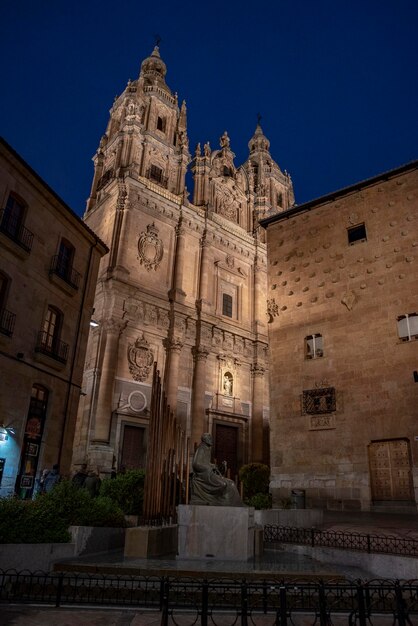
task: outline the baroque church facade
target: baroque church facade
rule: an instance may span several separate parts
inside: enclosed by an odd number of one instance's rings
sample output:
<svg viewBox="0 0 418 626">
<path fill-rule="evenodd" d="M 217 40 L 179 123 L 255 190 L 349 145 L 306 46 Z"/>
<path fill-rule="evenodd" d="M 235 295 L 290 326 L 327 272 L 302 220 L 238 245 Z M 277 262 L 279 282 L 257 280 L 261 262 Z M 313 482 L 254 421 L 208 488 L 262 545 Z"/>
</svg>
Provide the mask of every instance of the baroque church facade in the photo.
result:
<svg viewBox="0 0 418 626">
<path fill-rule="evenodd" d="M 90 334 L 72 463 L 88 462 L 106 473 L 113 467 L 139 467 L 144 465 L 150 409 L 153 362 L 157 362 L 169 403 L 194 446 L 205 431 L 213 435 L 216 462 L 226 461 L 232 478 L 244 462 L 269 462 L 268 317 L 266 309 L 267 269 L 265 234 L 258 220 L 286 210 L 294 204 L 292 181 L 271 158 L 268 140 L 258 124 L 249 144 L 249 159 L 237 168 L 227 132 L 222 135 L 219 148 L 212 150 L 209 143 L 197 146 L 193 157 L 189 150 L 186 107 L 169 88 L 165 80 L 166 68 L 157 48 L 143 61 L 138 80 L 130 81 L 111 107 L 110 119 L 94 159 L 94 176 L 84 221 L 107 245 L 111 252 L 102 259 L 96 291 L 93 316 L 95 327 Z M 190 166 L 194 185 L 192 200 L 185 186 L 186 172 Z"/>
</svg>

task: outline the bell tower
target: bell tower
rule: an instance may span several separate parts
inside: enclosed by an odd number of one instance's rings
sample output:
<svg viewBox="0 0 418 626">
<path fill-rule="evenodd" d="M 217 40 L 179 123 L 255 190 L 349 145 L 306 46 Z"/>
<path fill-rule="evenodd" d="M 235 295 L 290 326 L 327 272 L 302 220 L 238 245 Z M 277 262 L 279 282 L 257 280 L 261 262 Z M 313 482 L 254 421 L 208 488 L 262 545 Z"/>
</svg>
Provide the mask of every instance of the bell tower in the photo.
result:
<svg viewBox="0 0 418 626">
<path fill-rule="evenodd" d="M 176 195 L 183 194 L 185 187 L 185 175 L 190 158 L 187 133 L 187 111 L 185 102 L 179 107 L 176 93 L 172 93 L 165 80 L 167 69 L 160 55 L 158 46 L 154 47 L 153 53 L 142 62 L 139 77 L 136 81 L 129 80 L 123 93 L 116 98 L 110 112 L 110 119 L 105 133 L 100 142 L 98 150 L 93 160 L 95 169 L 91 192 L 87 205 L 87 212 L 91 211 L 100 201 L 103 195 L 102 190 L 112 180 L 129 176 L 137 179 L 141 177 L 146 178 Z"/>
</svg>

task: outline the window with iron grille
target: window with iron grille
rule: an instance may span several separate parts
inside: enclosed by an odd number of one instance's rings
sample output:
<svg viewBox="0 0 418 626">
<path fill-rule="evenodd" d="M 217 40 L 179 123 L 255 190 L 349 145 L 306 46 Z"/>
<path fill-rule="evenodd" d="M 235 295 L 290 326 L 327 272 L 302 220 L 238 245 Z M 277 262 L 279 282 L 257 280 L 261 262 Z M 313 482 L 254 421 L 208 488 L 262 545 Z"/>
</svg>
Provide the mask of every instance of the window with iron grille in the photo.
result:
<svg viewBox="0 0 418 626">
<path fill-rule="evenodd" d="M 348 242 L 350 245 L 358 242 L 362 242 L 367 241 L 367 237 L 365 225 L 366 224 L 362 223 L 347 229 L 348 238 Z"/>
<path fill-rule="evenodd" d="M 323 339 L 321 334 L 314 334 L 306 337 L 305 340 L 305 355 L 307 359 L 312 359 L 319 358 L 323 357 Z"/>
<path fill-rule="evenodd" d="M 161 182 L 162 180 L 163 170 L 159 167 L 155 165 L 152 164 L 150 167 L 150 179 L 151 179 L 157 182 Z"/>
<path fill-rule="evenodd" d="M 397 321 L 399 338 L 403 341 L 410 341 L 418 338 L 418 313 L 411 313 L 399 316 Z"/>
<path fill-rule="evenodd" d="M 164 133 L 165 133 L 166 127 L 166 119 L 160 116 L 158 116 L 157 121 L 157 129 Z"/>
<path fill-rule="evenodd" d="M 313 415 L 329 413 L 336 411 L 336 397 L 335 388 L 315 388 L 317 389 L 303 390 L 303 413 Z"/>
<path fill-rule="evenodd" d="M 232 318 L 233 314 L 233 299 L 231 295 L 227 294 L 223 294 L 222 314 L 224 315 Z"/>
</svg>

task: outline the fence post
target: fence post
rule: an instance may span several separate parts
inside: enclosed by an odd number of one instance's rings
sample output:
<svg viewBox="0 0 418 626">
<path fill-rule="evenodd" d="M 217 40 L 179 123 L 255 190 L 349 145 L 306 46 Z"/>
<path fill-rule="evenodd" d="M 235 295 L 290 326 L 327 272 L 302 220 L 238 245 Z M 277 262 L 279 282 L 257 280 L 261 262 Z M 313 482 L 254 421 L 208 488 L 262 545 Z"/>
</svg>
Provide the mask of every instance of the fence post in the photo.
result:
<svg viewBox="0 0 418 626">
<path fill-rule="evenodd" d="M 315 545 L 315 528 L 313 527 L 311 527 L 311 546 L 314 547 Z"/>
<path fill-rule="evenodd" d="M 370 555 L 371 551 L 371 543 L 370 534 L 367 534 L 367 551 Z"/>
<path fill-rule="evenodd" d="M 168 579 L 163 579 L 163 590 L 162 607 L 161 626 L 168 626 L 169 604 L 169 583 Z"/>
<path fill-rule="evenodd" d="M 395 584 L 396 608 L 396 613 L 395 620 L 396 622 L 396 615 L 398 619 L 399 626 L 406 626 L 406 622 L 407 616 L 405 613 L 405 603 L 403 599 L 402 592 L 399 582 L 400 581 L 396 581 Z"/>
<path fill-rule="evenodd" d="M 363 585 L 359 582 L 357 586 L 358 613 L 359 615 L 359 626 L 367 626 L 366 621 L 367 623 L 367 617 L 365 608 L 364 591 Z"/>
<path fill-rule="evenodd" d="M 263 580 L 263 613 L 266 614 L 267 612 L 268 604 L 267 599 L 268 601 L 267 592 L 267 584 L 266 580 Z"/>
<path fill-rule="evenodd" d="M 241 626 L 248 626 L 248 622 L 247 618 L 248 614 L 248 593 L 247 584 L 245 580 L 244 580 L 241 585 Z"/>
<path fill-rule="evenodd" d="M 55 605 L 56 607 L 60 607 L 62 595 L 64 574 L 65 573 L 61 572 L 58 577 L 58 583 L 56 597 L 56 601 Z"/>
<path fill-rule="evenodd" d="M 329 622 L 327 612 L 326 596 L 325 595 L 324 583 L 321 581 L 319 584 L 319 604 L 320 622 L 320 626 L 328 626 Z"/>
<path fill-rule="evenodd" d="M 208 590 L 209 586 L 207 580 L 204 580 L 202 586 L 202 596 L 201 619 L 201 626 L 207 626 L 208 620 Z"/>
<path fill-rule="evenodd" d="M 287 606 L 286 591 L 286 587 L 282 585 L 279 590 L 279 607 L 276 616 L 276 626 L 287 626 Z"/>
</svg>

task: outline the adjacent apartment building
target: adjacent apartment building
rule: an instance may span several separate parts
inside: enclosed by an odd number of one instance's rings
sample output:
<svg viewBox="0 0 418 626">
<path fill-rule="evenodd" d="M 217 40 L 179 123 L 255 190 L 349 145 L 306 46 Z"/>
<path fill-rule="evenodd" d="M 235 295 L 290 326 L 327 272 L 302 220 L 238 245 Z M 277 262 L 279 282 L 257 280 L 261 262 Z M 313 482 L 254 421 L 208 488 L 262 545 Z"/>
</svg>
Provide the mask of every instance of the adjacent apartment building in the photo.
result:
<svg viewBox="0 0 418 626">
<path fill-rule="evenodd" d="M 77 465 L 87 459 L 107 472 L 114 466 L 139 467 L 144 465 L 150 405 L 152 366 L 155 361 L 163 377 L 168 400 L 193 444 L 198 443 L 203 432 L 212 432 L 217 462 L 227 461 L 231 477 L 247 461 L 268 461 L 268 350 L 266 301 L 267 271 L 264 232 L 257 223 L 260 217 L 288 209 L 294 202 L 291 178 L 271 159 L 268 140 L 258 124 L 249 144 L 249 156 L 245 163 L 236 167 L 229 136 L 223 132 L 218 149 L 212 149 L 208 142 L 197 145 L 192 156 L 189 150 L 186 107 L 166 83 L 166 66 L 157 48 L 143 61 L 138 78 L 129 82 L 110 110 L 109 122 L 94 159 L 95 172 L 84 220 L 110 247 L 110 254 L 102 260 L 94 304 L 97 326 L 89 339 L 84 382 L 85 396 L 81 398 L 74 461 Z M 186 188 L 186 172 L 190 163 L 194 186 L 192 197 Z"/>
<path fill-rule="evenodd" d="M 391 509 L 416 510 L 418 488 L 418 162 L 414 162 L 268 218 L 262 222 L 267 231 L 268 267 L 269 280 L 268 295 L 270 362 L 271 448 L 272 488 L 274 500 L 277 504 L 295 489 L 304 489 L 308 506 L 347 510 Z"/>
<path fill-rule="evenodd" d="M 74 433 L 88 333 L 100 260 L 107 251 L 106 246 L 2 138 L 0 144 L 0 497 L 16 493 L 22 498 L 31 498 L 40 470 L 58 463 L 64 476 L 70 471 Z"/>
</svg>

